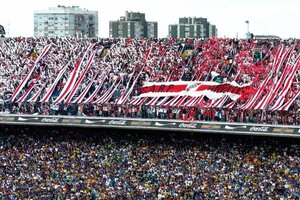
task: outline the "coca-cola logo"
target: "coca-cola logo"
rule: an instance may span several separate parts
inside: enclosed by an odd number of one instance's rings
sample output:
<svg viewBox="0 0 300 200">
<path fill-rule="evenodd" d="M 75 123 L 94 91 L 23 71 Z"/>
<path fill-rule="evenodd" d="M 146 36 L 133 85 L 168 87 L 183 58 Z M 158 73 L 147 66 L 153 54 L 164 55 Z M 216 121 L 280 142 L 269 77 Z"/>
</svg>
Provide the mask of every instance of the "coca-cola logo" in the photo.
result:
<svg viewBox="0 0 300 200">
<path fill-rule="evenodd" d="M 109 120 L 109 125 L 126 125 L 126 121 L 124 120 L 117 121 L 115 120 L 111 120 L 110 122 Z"/>
<path fill-rule="evenodd" d="M 268 132 L 268 128 L 270 127 L 252 127 L 251 126 L 250 131 L 257 132 Z"/>
<path fill-rule="evenodd" d="M 195 123 L 181 123 L 180 125 L 179 123 L 179 128 L 196 128 L 197 124 Z"/>
<path fill-rule="evenodd" d="M 42 122 L 49 123 L 58 123 L 59 119 L 57 118 L 44 118 L 40 121 Z"/>
</svg>

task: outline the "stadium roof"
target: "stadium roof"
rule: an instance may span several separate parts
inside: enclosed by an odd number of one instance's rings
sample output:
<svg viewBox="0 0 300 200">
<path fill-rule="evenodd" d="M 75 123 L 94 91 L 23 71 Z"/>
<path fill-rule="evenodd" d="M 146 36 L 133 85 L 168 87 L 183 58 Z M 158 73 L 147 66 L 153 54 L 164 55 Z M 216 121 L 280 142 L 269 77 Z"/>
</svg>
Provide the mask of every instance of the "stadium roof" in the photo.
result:
<svg viewBox="0 0 300 200">
<path fill-rule="evenodd" d="M 259 40 L 274 39 L 282 39 L 278 36 L 272 35 L 255 35 L 254 38 Z"/>
</svg>

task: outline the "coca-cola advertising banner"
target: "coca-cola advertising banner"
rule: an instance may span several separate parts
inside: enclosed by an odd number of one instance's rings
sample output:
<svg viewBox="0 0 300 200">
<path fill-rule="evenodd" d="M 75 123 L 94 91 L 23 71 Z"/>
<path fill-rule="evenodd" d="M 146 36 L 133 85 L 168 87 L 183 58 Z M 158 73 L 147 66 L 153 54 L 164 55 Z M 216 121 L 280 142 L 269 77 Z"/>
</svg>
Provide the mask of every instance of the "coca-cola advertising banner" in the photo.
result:
<svg viewBox="0 0 300 200">
<path fill-rule="evenodd" d="M 155 119 L 141 119 L 116 118 L 94 117 L 57 116 L 50 116 L 8 115 L 0 116 L 0 124 L 28 125 L 47 126 L 63 126 L 86 127 L 96 127 L 100 128 L 102 127 L 120 129 L 118 128 L 129 129 L 143 129 L 156 131 L 175 131 L 192 132 L 215 133 L 238 134 L 273 136 L 283 136 L 300 137 L 300 126 L 287 126 L 271 125 L 253 124 L 231 123 L 214 122 L 194 121 L 165 120 Z"/>
</svg>

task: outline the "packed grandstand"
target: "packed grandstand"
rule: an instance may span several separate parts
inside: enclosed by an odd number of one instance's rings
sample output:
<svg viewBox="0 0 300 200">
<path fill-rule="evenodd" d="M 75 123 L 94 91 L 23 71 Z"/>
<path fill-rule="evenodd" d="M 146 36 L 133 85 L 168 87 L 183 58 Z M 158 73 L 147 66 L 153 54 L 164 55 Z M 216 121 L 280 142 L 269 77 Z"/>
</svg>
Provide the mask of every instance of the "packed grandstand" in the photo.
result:
<svg viewBox="0 0 300 200">
<path fill-rule="evenodd" d="M 19 38 L 5 38 L 0 41 L 0 117 L 24 115 L 31 119 L 36 115 L 50 116 L 55 115 L 111 117 L 199 121 L 214 121 L 231 122 L 232 127 L 239 126 L 236 122 L 274 124 L 287 124 L 300 125 L 299 94 L 300 40 L 257 39 L 239 40 L 235 39 L 213 38 L 205 40 L 199 39 L 104 39 L 96 38 L 88 39 L 66 38 Z M 18 125 L 0 124 L 0 199 L 156 199 L 160 200 L 179 199 L 300 199 L 300 148 L 298 140 L 285 138 L 238 136 L 178 132 L 144 131 L 102 128 L 96 129 L 68 127 L 37 127 L 26 125 L 24 120 Z"/>
<path fill-rule="evenodd" d="M 203 135 L 194 135 L 186 133 L 142 132 L 102 129 L 54 128 L 38 128 L 27 126 L 1 127 L 0 146 L 0 199 L 156 199 L 160 200 L 177 199 L 283 199 L 300 199 L 300 157 L 299 140 L 272 138 L 254 138 L 242 136 L 227 136 L 207 134 Z"/>
<path fill-rule="evenodd" d="M 276 124 L 299 124 L 299 98 L 298 69 L 300 65 L 299 53 L 300 42 L 296 40 L 257 40 L 253 39 L 245 40 L 214 38 L 205 40 L 197 39 L 87 39 L 65 38 L 7 38 L 2 41 L 0 53 L 0 87 L 1 109 L 2 113 L 18 114 L 63 115 L 74 115 L 172 119 L 195 120 L 217 120 L 229 122 L 246 122 Z"/>
</svg>

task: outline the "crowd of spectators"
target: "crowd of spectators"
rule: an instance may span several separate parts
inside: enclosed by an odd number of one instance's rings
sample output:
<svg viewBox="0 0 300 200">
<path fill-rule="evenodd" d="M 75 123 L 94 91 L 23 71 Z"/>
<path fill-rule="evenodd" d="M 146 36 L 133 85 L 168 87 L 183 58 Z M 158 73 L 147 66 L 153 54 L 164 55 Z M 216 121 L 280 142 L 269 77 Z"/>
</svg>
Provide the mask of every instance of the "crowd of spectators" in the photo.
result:
<svg viewBox="0 0 300 200">
<path fill-rule="evenodd" d="M 171 133 L 145 134 L 133 132 L 104 130 L 86 130 L 59 128 L 45 128 L 1 126 L 0 145 L 0 199 L 277 199 L 281 198 L 291 199 L 300 198 L 300 147 L 297 140 L 222 136 L 186 135 Z M 208 40 L 192 39 L 108 39 L 94 38 L 90 39 L 62 38 L 7 38 L 1 41 L 0 56 L 0 114 L 77 115 L 115 117 L 149 118 L 195 120 L 300 125 L 300 116 L 298 110 L 300 104 L 298 99 L 293 103 L 288 111 L 245 110 L 240 107 L 246 100 L 241 98 L 231 109 L 200 106 L 191 107 L 175 106 L 139 105 L 130 104 L 131 97 L 138 95 L 143 82 L 194 81 L 215 81 L 221 83 L 234 81 L 239 84 L 251 83 L 255 91 L 268 76 L 278 45 L 292 46 L 296 55 L 299 51 L 299 41 L 290 40 L 286 41 L 266 41 L 213 38 Z M 76 67 L 80 66 L 81 61 L 85 64 L 94 56 L 93 61 L 83 78 L 72 98 L 64 97 L 62 102 L 55 102 L 62 93 Z M 122 104 L 118 103 L 119 98 L 132 87 L 132 91 L 129 98 Z M 33 66 L 35 69 L 20 91 L 15 93 Z M 47 44 L 50 48 L 47 53 L 37 62 Z M 114 94 L 103 101 L 102 97 L 112 89 Z M 296 76 L 291 88 L 297 89 L 298 80 Z M 54 84 L 54 89 L 47 100 L 43 101 Z M 79 67 L 78 79 L 85 70 Z M 61 80 L 56 78 L 64 70 Z M 78 102 L 80 95 L 86 92 L 83 98 Z M 191 54 L 186 56 L 186 50 L 190 50 Z"/>
<path fill-rule="evenodd" d="M 299 52 L 300 45 L 299 41 L 293 40 L 282 41 L 278 40 L 266 41 L 214 38 L 206 40 L 194 39 L 104 39 L 96 38 L 88 39 L 66 38 L 20 38 L 7 38 L 2 42 L 0 52 L 0 112 L 15 114 L 31 114 L 50 115 L 54 114 L 69 115 L 107 116 L 156 118 L 194 120 L 215 120 L 237 122 L 269 123 L 276 124 L 299 124 L 300 120 L 298 99 L 290 106 L 289 111 L 245 110 L 241 108 L 247 99 L 239 99 L 235 105 L 230 109 L 199 106 L 192 107 L 174 106 L 147 106 L 145 101 L 142 105 L 130 105 L 131 97 L 138 95 L 143 82 L 192 81 L 215 81 L 221 83 L 234 81 L 239 84 L 251 83 L 252 87 L 257 90 L 261 84 L 269 75 L 278 45 L 292 46 L 295 54 Z M 86 72 L 73 97 L 68 100 L 65 96 L 62 101 L 56 102 L 67 84 L 74 67 L 78 66 L 81 61 L 86 64 L 94 52 L 96 54 L 90 67 Z M 11 97 L 34 65 L 35 69 L 28 81 L 12 101 Z M 56 84 L 54 89 L 47 101 L 42 101 L 48 93 L 61 70 L 66 70 L 62 77 Z M 119 98 L 133 86 L 130 98 L 121 103 L 118 103 Z M 51 45 L 49 51 L 36 64 L 35 62 L 41 54 L 46 45 Z M 291 89 L 298 88 L 297 76 L 292 84 Z M 75 100 L 89 88 L 81 102 Z M 105 93 L 114 90 L 111 96 L 103 100 Z M 191 50 L 189 55 L 184 55 L 187 49 Z M 264 91 L 258 101 L 268 92 Z M 81 68 L 79 75 L 85 71 Z M 210 101 L 206 97 L 203 101 Z"/>
<path fill-rule="evenodd" d="M 199 135 L 184 133 L 148 133 L 108 130 L 60 128 L 41 128 L 16 126 L 1 126 L 0 147 L 0 199 L 159 199 L 258 199 L 293 199 L 300 198 L 300 148 L 299 141 L 281 138 L 263 138 L 214 135 Z"/>
</svg>

